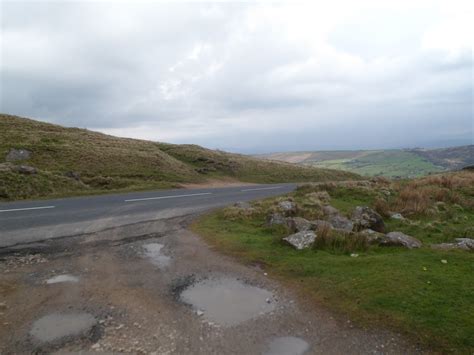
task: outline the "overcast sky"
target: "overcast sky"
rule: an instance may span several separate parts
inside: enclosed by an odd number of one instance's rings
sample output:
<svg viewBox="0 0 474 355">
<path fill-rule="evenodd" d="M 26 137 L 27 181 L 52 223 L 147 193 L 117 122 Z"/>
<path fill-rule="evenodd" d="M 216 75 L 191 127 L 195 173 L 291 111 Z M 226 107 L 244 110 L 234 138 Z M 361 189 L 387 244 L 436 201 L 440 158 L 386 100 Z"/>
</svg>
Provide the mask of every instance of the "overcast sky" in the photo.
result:
<svg viewBox="0 0 474 355">
<path fill-rule="evenodd" d="M 69 126 L 83 127 L 115 135 L 178 143 L 196 143 L 208 147 L 248 153 L 294 150 L 381 148 L 473 144 L 473 12 L 472 1 L 402 1 L 341 1 L 335 0 L 285 3 L 255 2 L 198 2 L 36 1 L 1 1 L 1 111 Z"/>
</svg>

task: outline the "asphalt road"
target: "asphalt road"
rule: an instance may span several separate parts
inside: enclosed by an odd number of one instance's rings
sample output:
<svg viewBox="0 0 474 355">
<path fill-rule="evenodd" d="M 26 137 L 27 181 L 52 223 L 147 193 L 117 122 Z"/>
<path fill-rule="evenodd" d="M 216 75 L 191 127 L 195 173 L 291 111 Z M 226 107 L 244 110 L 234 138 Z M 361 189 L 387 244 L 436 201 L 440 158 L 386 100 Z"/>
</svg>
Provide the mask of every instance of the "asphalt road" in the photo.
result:
<svg viewBox="0 0 474 355">
<path fill-rule="evenodd" d="M 70 198 L 50 200 L 26 201 L 6 203 L 0 203 L 0 247 L 9 247 L 20 244 L 38 242 L 48 239 L 92 233 L 106 229 L 147 221 L 176 217 L 199 212 L 241 201 L 246 201 L 283 194 L 291 191 L 295 188 L 296 184 L 280 184 L 276 185 L 262 185 L 222 188 L 182 190 L 165 190 Z"/>
</svg>

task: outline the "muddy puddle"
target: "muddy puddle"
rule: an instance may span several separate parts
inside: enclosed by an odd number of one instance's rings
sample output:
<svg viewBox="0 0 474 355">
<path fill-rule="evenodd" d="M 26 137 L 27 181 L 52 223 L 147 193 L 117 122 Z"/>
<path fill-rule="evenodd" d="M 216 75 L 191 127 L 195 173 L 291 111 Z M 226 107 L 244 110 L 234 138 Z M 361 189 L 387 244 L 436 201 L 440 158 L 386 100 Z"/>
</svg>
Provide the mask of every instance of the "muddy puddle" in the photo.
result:
<svg viewBox="0 0 474 355">
<path fill-rule="evenodd" d="M 280 337 L 273 340 L 269 343 L 267 350 L 263 355 L 302 355 L 308 352 L 310 347 L 308 343 L 302 339 L 295 337 L 290 336 L 286 337 Z"/>
<path fill-rule="evenodd" d="M 276 305 L 273 295 L 270 291 L 257 287 L 246 284 L 243 282 L 233 278 L 220 278 L 218 279 L 207 279 L 192 285 L 183 291 L 180 296 L 181 300 L 190 305 L 195 309 L 197 314 L 210 322 L 216 323 L 223 326 L 232 326 L 273 311 Z"/>
<path fill-rule="evenodd" d="M 58 275 L 48 279 L 47 281 L 46 279 L 46 284 L 66 283 L 75 283 L 79 282 L 79 278 L 75 276 L 67 274 L 62 274 L 64 275 Z"/>
<path fill-rule="evenodd" d="M 163 244 L 157 243 L 151 243 L 143 245 L 143 247 L 145 251 L 145 256 L 150 259 L 151 262 L 156 266 L 161 269 L 165 268 L 170 264 L 171 258 L 163 253 L 162 250 L 164 246 Z"/>
<path fill-rule="evenodd" d="M 85 313 L 69 313 L 65 314 L 57 313 L 53 313 L 43 317 L 34 322 L 29 334 L 37 341 L 44 343 L 54 342 L 64 338 L 74 337 L 87 334 L 93 327 L 96 323 L 96 319 L 91 314 Z"/>
</svg>

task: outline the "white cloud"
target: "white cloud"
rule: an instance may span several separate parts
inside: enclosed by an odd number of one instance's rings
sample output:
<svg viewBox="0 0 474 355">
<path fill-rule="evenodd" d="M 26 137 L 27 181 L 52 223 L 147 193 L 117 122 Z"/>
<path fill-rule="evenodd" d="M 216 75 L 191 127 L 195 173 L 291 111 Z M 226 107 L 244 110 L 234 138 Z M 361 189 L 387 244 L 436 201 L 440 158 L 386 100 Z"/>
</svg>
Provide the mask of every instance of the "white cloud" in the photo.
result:
<svg viewBox="0 0 474 355">
<path fill-rule="evenodd" d="M 427 1 L 346 1 L 338 0 L 291 3 L 248 3 L 72 2 L 2 2 L 2 111 L 128 136 L 176 142 L 194 142 L 209 146 L 247 151 L 252 150 L 337 148 L 414 145 L 423 142 L 472 138 L 472 33 L 471 29 L 472 7 L 469 2 Z M 380 127 L 396 127 L 385 130 Z"/>
</svg>

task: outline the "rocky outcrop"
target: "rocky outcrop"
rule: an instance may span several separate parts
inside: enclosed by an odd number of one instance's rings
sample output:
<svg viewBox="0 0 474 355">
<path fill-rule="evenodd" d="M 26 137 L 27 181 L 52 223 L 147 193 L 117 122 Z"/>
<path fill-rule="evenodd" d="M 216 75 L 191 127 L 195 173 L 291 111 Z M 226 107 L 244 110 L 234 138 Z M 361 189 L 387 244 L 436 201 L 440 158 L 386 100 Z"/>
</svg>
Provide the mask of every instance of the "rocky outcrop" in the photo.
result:
<svg viewBox="0 0 474 355">
<path fill-rule="evenodd" d="M 294 216 L 297 212 L 297 206 L 295 202 L 288 200 L 283 201 L 279 202 L 278 207 L 281 212 L 286 216 Z"/>
<path fill-rule="evenodd" d="M 333 228 L 342 230 L 347 231 L 352 231 L 353 229 L 353 222 L 347 218 L 339 214 L 335 214 L 337 215 L 333 215 L 329 218 L 329 222 Z"/>
<path fill-rule="evenodd" d="M 359 234 L 361 234 L 365 236 L 369 244 L 374 244 L 378 245 L 382 243 L 384 238 L 385 238 L 385 234 L 377 232 L 371 229 L 365 229 L 359 232 Z"/>
<path fill-rule="evenodd" d="M 309 221 L 304 218 L 300 217 L 288 217 L 290 218 L 286 218 L 286 224 L 289 230 L 293 233 L 304 231 L 308 231 L 309 230 L 314 229 L 314 225 Z"/>
<path fill-rule="evenodd" d="M 11 148 L 6 157 L 6 161 L 19 161 L 29 159 L 31 155 L 31 151 L 30 151 L 26 149 L 19 149 Z"/>
<path fill-rule="evenodd" d="M 313 231 L 303 231 L 288 236 L 282 239 L 284 240 L 294 247 L 299 250 L 304 249 L 309 247 L 313 244 L 316 239 L 316 233 Z"/>
<path fill-rule="evenodd" d="M 15 171 L 21 174 L 30 175 L 38 174 L 37 173 L 37 169 L 33 167 L 25 165 L 21 165 L 19 166 L 15 166 Z"/>
<path fill-rule="evenodd" d="M 470 251 L 474 251 L 474 239 L 468 238 L 456 238 L 454 243 L 447 243 L 435 244 L 431 246 L 431 247 L 435 249 L 446 250 L 454 250 L 456 249 Z"/>
<path fill-rule="evenodd" d="M 354 230 L 358 231 L 366 229 L 371 229 L 378 232 L 383 233 L 385 232 L 385 225 L 382 217 L 376 212 L 370 208 L 365 206 L 357 206 L 352 215 L 352 220 L 354 224 Z"/>
<path fill-rule="evenodd" d="M 327 228 L 331 229 L 333 228 L 331 224 L 327 221 L 323 220 L 312 220 L 311 223 L 313 227 L 314 230 L 318 230 L 320 228 Z"/>
<path fill-rule="evenodd" d="M 270 227 L 278 225 L 286 225 L 286 219 L 282 214 L 278 213 L 272 213 L 268 215 L 266 219 L 266 226 Z"/>
<path fill-rule="evenodd" d="M 383 246 L 402 246 L 411 249 L 416 248 L 420 248 L 422 245 L 421 241 L 415 238 L 405 234 L 401 232 L 390 232 L 380 239 L 379 244 Z"/>
</svg>

